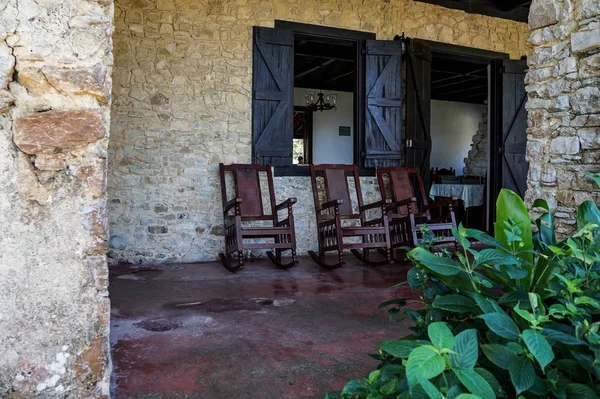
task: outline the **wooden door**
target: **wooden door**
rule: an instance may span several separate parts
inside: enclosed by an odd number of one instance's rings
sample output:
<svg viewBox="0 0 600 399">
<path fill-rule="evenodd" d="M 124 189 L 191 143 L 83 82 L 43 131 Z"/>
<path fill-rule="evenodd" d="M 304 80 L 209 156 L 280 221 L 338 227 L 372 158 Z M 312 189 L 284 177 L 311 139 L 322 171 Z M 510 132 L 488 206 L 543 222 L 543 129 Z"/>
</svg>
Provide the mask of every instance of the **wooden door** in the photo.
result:
<svg viewBox="0 0 600 399">
<path fill-rule="evenodd" d="M 430 48 L 419 40 L 411 39 L 408 48 L 406 64 L 407 68 L 406 79 L 406 138 L 405 142 L 406 148 L 406 166 L 419 168 L 425 189 L 429 191 L 430 183 L 430 165 L 431 143 L 430 127 L 431 97 L 431 64 L 432 58 Z"/>
<path fill-rule="evenodd" d="M 527 94 L 525 90 L 525 80 L 526 61 L 508 61 L 503 61 L 502 80 L 502 141 L 500 149 L 501 153 L 501 176 L 502 188 L 509 188 L 524 198 L 527 185 L 527 177 L 529 165 L 525 158 L 527 138 L 527 114 L 525 108 Z"/>
<path fill-rule="evenodd" d="M 269 28 L 255 27 L 253 33 L 253 68 L 252 121 L 253 147 L 253 162 L 266 165 L 283 166 L 292 165 L 293 123 L 293 32 L 286 30 L 280 30 Z"/>
<path fill-rule="evenodd" d="M 402 158 L 402 79 L 401 75 L 402 53 L 402 41 L 393 41 L 366 40 L 366 77 L 365 81 L 366 91 L 365 134 L 365 167 L 371 167 L 400 166 Z"/>
</svg>

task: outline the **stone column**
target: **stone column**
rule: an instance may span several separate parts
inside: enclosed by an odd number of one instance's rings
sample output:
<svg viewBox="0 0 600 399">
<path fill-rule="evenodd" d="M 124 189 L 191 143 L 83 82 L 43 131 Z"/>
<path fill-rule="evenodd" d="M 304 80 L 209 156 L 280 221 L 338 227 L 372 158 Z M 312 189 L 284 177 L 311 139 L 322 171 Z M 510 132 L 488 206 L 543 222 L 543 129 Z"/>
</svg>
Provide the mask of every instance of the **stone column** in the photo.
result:
<svg viewBox="0 0 600 399">
<path fill-rule="evenodd" d="M 600 5 L 597 0 L 534 0 L 531 6 L 529 18 L 530 35 L 528 40 L 535 48 L 528 59 L 529 69 L 526 79 L 528 98 L 528 136 L 527 155 L 530 165 L 526 198 L 529 204 L 537 197 L 546 198 L 555 213 L 558 234 L 563 235 L 572 232 L 575 228 L 576 206 L 587 199 L 600 200 L 598 187 L 585 174 L 591 172 L 600 172 Z"/>
<path fill-rule="evenodd" d="M 103 398 L 109 396 L 109 363 L 108 340 L 110 306 L 107 289 L 106 240 L 107 231 L 106 194 L 107 151 L 112 67 L 111 42 L 113 0 L 68 0 L 56 1 L 0 0 L 0 397 L 23 398 Z"/>
</svg>

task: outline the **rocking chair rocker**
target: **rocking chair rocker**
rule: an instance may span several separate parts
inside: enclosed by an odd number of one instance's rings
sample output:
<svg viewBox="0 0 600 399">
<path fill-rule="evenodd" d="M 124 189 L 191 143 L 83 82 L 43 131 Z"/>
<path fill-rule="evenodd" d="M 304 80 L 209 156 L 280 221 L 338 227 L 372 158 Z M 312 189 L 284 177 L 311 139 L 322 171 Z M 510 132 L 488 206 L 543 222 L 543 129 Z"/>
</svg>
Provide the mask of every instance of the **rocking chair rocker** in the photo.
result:
<svg viewBox="0 0 600 399">
<path fill-rule="evenodd" d="M 421 228 L 426 225 L 428 229 L 437 238 L 436 245 L 452 244 L 457 245 L 451 230 L 457 228 L 455 215 L 452 206 L 453 198 L 445 198 L 428 204 L 427 196 L 420 173 L 419 168 L 397 167 L 377 168 L 377 177 L 382 198 L 386 199 L 389 194 L 398 206 L 389 216 L 390 231 L 393 250 L 402 247 L 413 247 L 418 245 L 422 239 Z M 430 210 L 437 210 L 436 216 L 432 217 Z"/>
<path fill-rule="evenodd" d="M 234 273 L 244 268 L 243 249 L 275 249 L 275 256 L 271 251 L 267 252 L 269 259 L 278 267 L 282 269 L 288 269 L 296 264 L 296 244 L 293 211 L 292 206 L 297 202 L 296 198 L 289 198 L 280 204 L 276 204 L 271 166 L 237 164 L 229 165 L 220 164 L 219 168 L 224 221 L 225 239 L 225 252 L 219 254 L 219 258 L 227 269 Z M 268 185 L 269 213 L 265 213 L 261 189 L 260 173 L 265 173 Z M 227 196 L 226 182 L 225 175 L 229 172 L 233 174 L 234 196 L 230 200 Z M 242 225 L 246 221 L 272 221 L 272 226 L 252 227 Z M 292 262 L 282 264 L 281 253 L 286 250 L 291 250 Z M 245 239 L 262 239 L 260 238 L 274 239 L 271 243 L 244 242 Z M 279 220 L 278 211 L 287 209 L 287 219 Z M 231 261 L 234 253 L 237 255 L 237 264 Z"/>
<path fill-rule="evenodd" d="M 318 235 L 319 254 L 309 250 L 309 254 L 316 263 L 327 269 L 335 269 L 344 266 L 343 249 L 350 249 L 354 256 L 364 263 L 375 266 L 387 264 L 392 262 L 389 230 L 387 213 L 390 205 L 383 201 L 367 205 L 363 205 L 358 169 L 355 165 L 314 165 L 310 165 L 312 187 L 315 206 Z M 352 208 L 351 196 L 347 179 L 348 175 L 354 179 L 359 212 L 357 215 Z M 381 250 L 386 258 L 384 261 L 370 261 L 370 250 Z M 325 263 L 325 254 L 330 251 L 337 251 L 338 262 L 333 264 Z M 381 217 L 373 220 L 367 220 L 367 210 L 377 210 L 381 211 Z M 352 226 L 342 226 L 342 219 L 358 221 L 358 225 Z M 344 242 L 345 237 L 359 237 L 361 242 Z M 318 177 L 323 179 L 323 187 L 319 185 Z M 359 247 L 363 249 L 362 253 L 358 252 Z"/>
</svg>

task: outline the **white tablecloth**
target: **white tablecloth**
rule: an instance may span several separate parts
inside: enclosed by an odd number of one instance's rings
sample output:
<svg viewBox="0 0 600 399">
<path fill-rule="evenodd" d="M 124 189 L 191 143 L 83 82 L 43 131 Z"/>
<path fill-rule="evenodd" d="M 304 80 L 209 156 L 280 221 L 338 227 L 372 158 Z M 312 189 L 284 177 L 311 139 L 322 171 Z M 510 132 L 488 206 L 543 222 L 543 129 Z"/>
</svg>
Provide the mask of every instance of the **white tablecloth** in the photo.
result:
<svg viewBox="0 0 600 399">
<path fill-rule="evenodd" d="M 463 201 L 465 208 L 477 206 L 481 206 L 483 204 L 484 192 L 484 184 L 456 184 L 432 184 L 431 188 L 429 193 L 431 197 L 454 197 Z"/>
</svg>

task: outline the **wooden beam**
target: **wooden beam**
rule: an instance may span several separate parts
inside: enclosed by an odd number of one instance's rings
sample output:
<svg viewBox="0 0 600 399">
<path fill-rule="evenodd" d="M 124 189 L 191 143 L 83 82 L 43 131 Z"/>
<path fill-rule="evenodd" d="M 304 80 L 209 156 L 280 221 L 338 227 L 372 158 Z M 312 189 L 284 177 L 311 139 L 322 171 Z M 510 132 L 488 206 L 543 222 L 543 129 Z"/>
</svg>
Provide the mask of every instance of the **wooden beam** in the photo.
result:
<svg viewBox="0 0 600 399">
<path fill-rule="evenodd" d="M 354 73 L 354 70 L 351 70 L 351 71 L 341 74 L 323 82 L 325 84 L 342 78 L 352 74 Z"/>
<path fill-rule="evenodd" d="M 297 79 L 303 76 L 307 75 L 324 67 L 336 61 L 331 59 L 330 60 L 326 60 L 326 61 L 314 67 L 310 68 L 307 70 L 295 75 L 295 79 Z"/>
<path fill-rule="evenodd" d="M 435 90 L 446 87 L 464 83 L 469 81 L 476 80 L 480 79 L 480 77 L 466 77 L 468 78 L 464 79 L 448 83 L 444 84 L 445 85 L 434 86 L 432 83 L 432 91 Z"/>
<path fill-rule="evenodd" d="M 483 88 L 487 88 L 488 87 L 487 84 L 485 85 L 479 86 L 456 90 L 450 92 L 446 92 L 438 94 L 440 96 L 446 96 L 451 94 L 458 93 L 466 92 Z"/>
<path fill-rule="evenodd" d="M 483 68 L 464 73 L 456 72 L 443 71 L 437 70 L 432 70 L 432 72 L 437 72 L 449 74 L 453 74 L 455 76 L 453 76 L 432 81 L 432 85 L 436 83 L 439 83 L 445 81 L 454 79 L 457 77 L 469 77 L 483 71 L 487 71 L 487 67 Z M 487 78 L 487 74 L 486 76 L 477 75 L 483 78 L 483 77 Z"/>
</svg>

